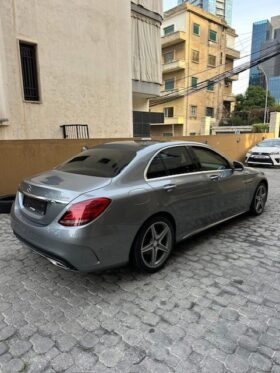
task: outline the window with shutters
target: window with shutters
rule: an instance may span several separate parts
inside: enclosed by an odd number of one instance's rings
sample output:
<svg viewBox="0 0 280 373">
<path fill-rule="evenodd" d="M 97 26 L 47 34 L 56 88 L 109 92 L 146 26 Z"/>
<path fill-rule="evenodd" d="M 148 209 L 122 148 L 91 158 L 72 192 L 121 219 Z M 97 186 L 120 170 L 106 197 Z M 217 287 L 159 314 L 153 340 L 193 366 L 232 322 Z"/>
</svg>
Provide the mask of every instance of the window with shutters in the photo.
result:
<svg viewBox="0 0 280 373">
<path fill-rule="evenodd" d="M 193 88 L 197 88 L 198 80 L 198 78 L 194 77 L 192 77 L 191 80 L 191 87 Z"/>
<path fill-rule="evenodd" d="M 217 42 L 217 32 L 210 29 L 209 32 L 209 41 L 216 42 Z"/>
<path fill-rule="evenodd" d="M 199 51 L 197 50 L 192 50 L 192 62 L 197 63 L 199 63 Z"/>
<path fill-rule="evenodd" d="M 216 56 L 214 55 L 209 54 L 208 57 L 208 66 L 215 67 L 216 65 Z"/>
<path fill-rule="evenodd" d="M 172 79 L 168 79 L 164 81 L 164 83 L 165 91 L 172 90 L 174 90 L 175 86 L 175 80 L 173 77 Z"/>
<path fill-rule="evenodd" d="M 168 35 L 174 33 L 174 24 L 169 26 L 168 26 L 163 29 L 164 31 L 164 35 Z"/>
<path fill-rule="evenodd" d="M 199 36 L 200 36 L 200 25 L 195 23 L 193 25 L 193 34 Z"/>
</svg>

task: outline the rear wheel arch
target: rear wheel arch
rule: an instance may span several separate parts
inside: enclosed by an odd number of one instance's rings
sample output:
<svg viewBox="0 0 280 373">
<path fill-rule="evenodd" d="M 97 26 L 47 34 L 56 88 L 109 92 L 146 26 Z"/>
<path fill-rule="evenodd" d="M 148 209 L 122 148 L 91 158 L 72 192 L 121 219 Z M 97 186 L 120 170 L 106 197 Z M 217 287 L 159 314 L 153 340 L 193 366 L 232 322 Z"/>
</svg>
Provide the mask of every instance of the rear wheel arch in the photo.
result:
<svg viewBox="0 0 280 373">
<path fill-rule="evenodd" d="M 129 260 L 131 263 L 132 259 L 131 257 L 132 255 L 133 250 L 135 243 L 135 242 L 143 227 L 151 220 L 157 217 L 163 217 L 167 219 L 171 224 L 173 228 L 174 232 L 174 243 L 176 243 L 176 222 L 174 218 L 171 213 L 164 211 L 160 211 L 162 212 L 158 212 L 148 217 L 141 225 L 137 231 L 133 240 L 132 244 L 130 248 L 129 256 Z"/>
</svg>

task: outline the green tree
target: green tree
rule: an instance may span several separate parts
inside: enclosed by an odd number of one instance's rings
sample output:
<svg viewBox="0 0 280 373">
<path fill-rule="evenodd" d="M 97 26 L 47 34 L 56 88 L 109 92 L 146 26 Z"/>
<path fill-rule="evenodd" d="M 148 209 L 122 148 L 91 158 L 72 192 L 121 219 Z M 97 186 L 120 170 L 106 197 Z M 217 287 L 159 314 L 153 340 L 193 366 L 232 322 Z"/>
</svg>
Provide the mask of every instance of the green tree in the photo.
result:
<svg viewBox="0 0 280 373">
<path fill-rule="evenodd" d="M 236 110 L 239 111 L 244 111 L 249 110 L 253 108 L 264 108 L 265 104 L 266 95 L 266 91 L 264 88 L 257 86 L 249 86 L 244 95 L 240 94 L 236 96 Z M 268 99 L 267 106 L 270 107 L 275 105 L 275 99 L 271 96 L 269 92 L 268 93 Z"/>
</svg>

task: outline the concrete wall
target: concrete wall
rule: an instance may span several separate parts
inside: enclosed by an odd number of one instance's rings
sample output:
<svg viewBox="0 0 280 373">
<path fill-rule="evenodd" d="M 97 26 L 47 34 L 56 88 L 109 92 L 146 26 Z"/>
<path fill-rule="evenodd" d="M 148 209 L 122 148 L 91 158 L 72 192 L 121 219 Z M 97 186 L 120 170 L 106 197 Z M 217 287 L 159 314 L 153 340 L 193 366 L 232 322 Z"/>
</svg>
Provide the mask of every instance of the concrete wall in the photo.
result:
<svg viewBox="0 0 280 373">
<path fill-rule="evenodd" d="M 93 146 L 99 143 L 109 142 L 114 139 L 103 138 L 101 139 L 79 140 L 29 140 L 25 141 L 15 140 L 0 141 L 0 149 L 1 153 L 0 162 L 1 177 L 0 188 L 0 195 L 15 193 L 21 180 L 25 177 L 50 169 L 72 156 L 80 152 L 83 145 Z M 162 138 L 156 138 L 159 140 L 174 140 L 195 141 L 207 143 L 230 158 L 237 160 L 244 160 L 247 150 L 263 139 L 274 137 L 273 134 L 245 134 L 243 135 L 227 135 L 205 136 L 179 137 L 173 137 L 172 139 Z"/>
<path fill-rule="evenodd" d="M 131 16 L 130 1 L 70 0 L 26 1 L 0 0 L 0 27 L 2 26 L 3 42 L 0 55 L 7 70 L 3 83 L 9 113 L 7 126 L 0 126 L 0 139 L 62 138 L 62 132 L 59 126 L 63 124 L 88 124 L 91 137 L 105 137 L 132 136 L 131 40 Z M 31 42 L 37 44 L 39 74 L 41 103 L 24 102 L 23 97 L 19 55 L 19 40 Z"/>
</svg>

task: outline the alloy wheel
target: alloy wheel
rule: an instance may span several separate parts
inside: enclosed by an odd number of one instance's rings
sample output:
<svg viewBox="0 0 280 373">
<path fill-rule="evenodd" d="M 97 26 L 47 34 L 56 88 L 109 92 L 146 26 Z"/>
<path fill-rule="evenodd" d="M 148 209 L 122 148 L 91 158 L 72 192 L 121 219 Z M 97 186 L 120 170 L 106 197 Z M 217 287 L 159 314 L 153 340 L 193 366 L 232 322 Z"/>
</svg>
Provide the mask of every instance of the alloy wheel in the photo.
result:
<svg viewBox="0 0 280 373">
<path fill-rule="evenodd" d="M 169 226 L 164 222 L 156 222 L 151 225 L 146 231 L 143 237 L 141 248 L 141 255 L 142 259 L 146 266 L 150 268 L 156 268 L 162 265 L 166 259 L 169 255 L 172 248 L 172 234 Z"/>
<path fill-rule="evenodd" d="M 257 213 L 260 214 L 263 212 L 267 196 L 267 192 L 266 188 L 264 184 L 261 184 L 258 188 L 255 197 L 255 208 Z"/>
</svg>

